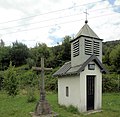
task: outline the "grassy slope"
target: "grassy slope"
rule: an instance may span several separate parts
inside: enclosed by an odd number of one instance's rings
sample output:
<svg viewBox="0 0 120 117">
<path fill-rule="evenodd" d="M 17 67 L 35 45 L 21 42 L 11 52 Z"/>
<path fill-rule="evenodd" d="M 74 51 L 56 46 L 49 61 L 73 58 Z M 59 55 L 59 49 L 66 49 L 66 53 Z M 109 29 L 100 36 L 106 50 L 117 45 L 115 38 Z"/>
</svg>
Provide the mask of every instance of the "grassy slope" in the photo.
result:
<svg viewBox="0 0 120 117">
<path fill-rule="evenodd" d="M 37 102 L 31 103 L 27 103 L 27 99 L 26 95 L 19 95 L 13 98 L 12 97 L 8 97 L 4 92 L 0 92 L 0 117 L 30 117 L 29 112 L 34 110 L 36 103 Z M 120 117 L 120 94 L 116 93 L 106 93 L 108 94 L 103 94 L 103 111 L 100 113 L 99 113 L 88 115 L 90 117 Z M 57 95 L 53 93 L 48 93 L 47 98 L 50 103 L 52 108 L 55 112 L 59 113 L 59 117 L 84 117 L 84 115 L 80 114 L 76 114 L 72 113 L 64 107 L 59 106 L 57 103 Z M 37 94 L 37 98 L 38 100 L 38 96 Z"/>
</svg>

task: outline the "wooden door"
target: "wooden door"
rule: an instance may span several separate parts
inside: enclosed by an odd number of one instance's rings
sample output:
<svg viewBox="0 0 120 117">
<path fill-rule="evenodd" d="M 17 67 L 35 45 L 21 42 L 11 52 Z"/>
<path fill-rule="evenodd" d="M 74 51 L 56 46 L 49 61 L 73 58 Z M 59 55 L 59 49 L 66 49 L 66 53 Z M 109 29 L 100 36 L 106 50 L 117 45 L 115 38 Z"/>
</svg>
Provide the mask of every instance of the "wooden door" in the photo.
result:
<svg viewBox="0 0 120 117">
<path fill-rule="evenodd" d="M 95 81 L 95 76 L 87 76 L 87 84 L 86 82 L 87 89 L 86 87 L 87 91 L 87 110 L 94 110 L 94 92 L 95 88 L 94 90 L 95 86 L 95 82 L 94 79 Z"/>
</svg>

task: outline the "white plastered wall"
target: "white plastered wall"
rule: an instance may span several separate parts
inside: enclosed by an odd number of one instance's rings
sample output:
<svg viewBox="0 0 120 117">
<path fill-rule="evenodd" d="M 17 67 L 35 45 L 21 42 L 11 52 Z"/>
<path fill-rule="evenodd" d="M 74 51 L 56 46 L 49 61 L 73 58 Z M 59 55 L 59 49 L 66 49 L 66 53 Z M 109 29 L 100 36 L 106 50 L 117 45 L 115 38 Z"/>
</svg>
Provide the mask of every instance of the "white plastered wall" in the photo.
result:
<svg viewBox="0 0 120 117">
<path fill-rule="evenodd" d="M 101 109 L 102 103 L 101 105 L 102 101 L 102 73 L 101 73 L 99 68 L 95 63 L 95 70 L 88 70 L 88 66 L 86 66 L 84 71 L 80 73 L 80 98 L 81 96 L 80 100 L 81 98 L 80 103 L 81 101 L 80 106 L 80 110 L 78 111 L 82 112 L 86 112 L 87 111 L 87 107 L 86 94 L 86 77 L 87 75 L 91 75 L 93 76 L 94 74 L 95 78 L 95 91 L 94 95 L 95 93 L 94 102 L 94 110 L 98 110 Z"/>
<path fill-rule="evenodd" d="M 65 105 L 67 106 L 72 105 L 78 108 L 79 108 L 80 100 L 80 94 L 79 96 L 80 91 L 80 87 L 79 82 L 80 84 L 80 80 L 79 76 L 68 76 L 66 77 L 58 78 L 58 103 L 61 105 Z M 69 95 L 67 98 L 66 93 L 66 87 L 70 88 L 69 89 Z"/>
<path fill-rule="evenodd" d="M 95 103 L 94 108 L 96 110 L 97 110 L 101 109 L 102 97 L 102 73 L 101 73 L 99 68 L 95 63 L 95 70 L 88 70 L 88 65 L 85 67 L 84 72 L 83 70 L 80 74 L 80 76 L 68 76 L 60 78 L 58 78 L 58 102 L 60 105 L 64 105 L 67 106 L 72 105 L 76 107 L 77 107 L 80 112 L 85 112 L 87 111 L 86 92 L 86 76 L 89 75 L 94 75 L 95 77 L 95 95 L 94 102 L 95 100 L 94 105 Z M 66 93 L 66 87 L 69 87 L 69 95 L 67 98 Z"/>
</svg>

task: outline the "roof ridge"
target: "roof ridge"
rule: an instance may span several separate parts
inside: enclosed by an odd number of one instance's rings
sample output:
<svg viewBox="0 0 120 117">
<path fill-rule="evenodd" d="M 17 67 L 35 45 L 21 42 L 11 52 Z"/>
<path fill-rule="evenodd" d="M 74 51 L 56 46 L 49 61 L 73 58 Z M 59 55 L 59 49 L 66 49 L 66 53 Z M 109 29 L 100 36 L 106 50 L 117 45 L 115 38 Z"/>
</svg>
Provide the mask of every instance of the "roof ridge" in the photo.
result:
<svg viewBox="0 0 120 117">
<path fill-rule="evenodd" d="M 77 65 L 70 68 L 72 68 L 82 66 L 82 64 Z"/>
<path fill-rule="evenodd" d="M 92 55 L 83 63 L 81 67 L 78 71 L 79 73 L 85 68 L 88 63 L 94 60 L 95 60 L 96 60 L 97 65 L 101 68 L 100 69 L 104 70 L 100 72 L 104 72 L 107 73 L 107 71 L 99 59 L 93 54 L 94 55 Z M 95 61 L 94 61 L 94 62 L 95 62 Z"/>
</svg>

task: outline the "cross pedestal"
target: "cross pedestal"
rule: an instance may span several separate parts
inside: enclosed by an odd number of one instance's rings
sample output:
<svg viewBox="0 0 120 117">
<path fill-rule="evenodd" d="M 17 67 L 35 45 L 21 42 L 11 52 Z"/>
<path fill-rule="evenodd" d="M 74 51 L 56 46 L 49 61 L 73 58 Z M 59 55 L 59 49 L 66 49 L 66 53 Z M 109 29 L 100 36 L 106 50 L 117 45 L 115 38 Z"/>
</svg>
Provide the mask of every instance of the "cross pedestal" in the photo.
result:
<svg viewBox="0 0 120 117">
<path fill-rule="evenodd" d="M 40 99 L 36 106 L 35 111 L 35 112 L 30 114 L 34 117 L 55 117 L 58 115 L 53 113 L 49 104 L 45 98 L 46 95 L 45 94 L 44 77 L 44 71 L 49 71 L 53 69 L 51 68 L 44 68 L 44 58 L 41 58 L 41 67 L 32 67 L 33 71 L 36 71 L 41 72 L 41 79 L 42 77 L 41 81 L 42 79 L 40 90 Z"/>
</svg>

